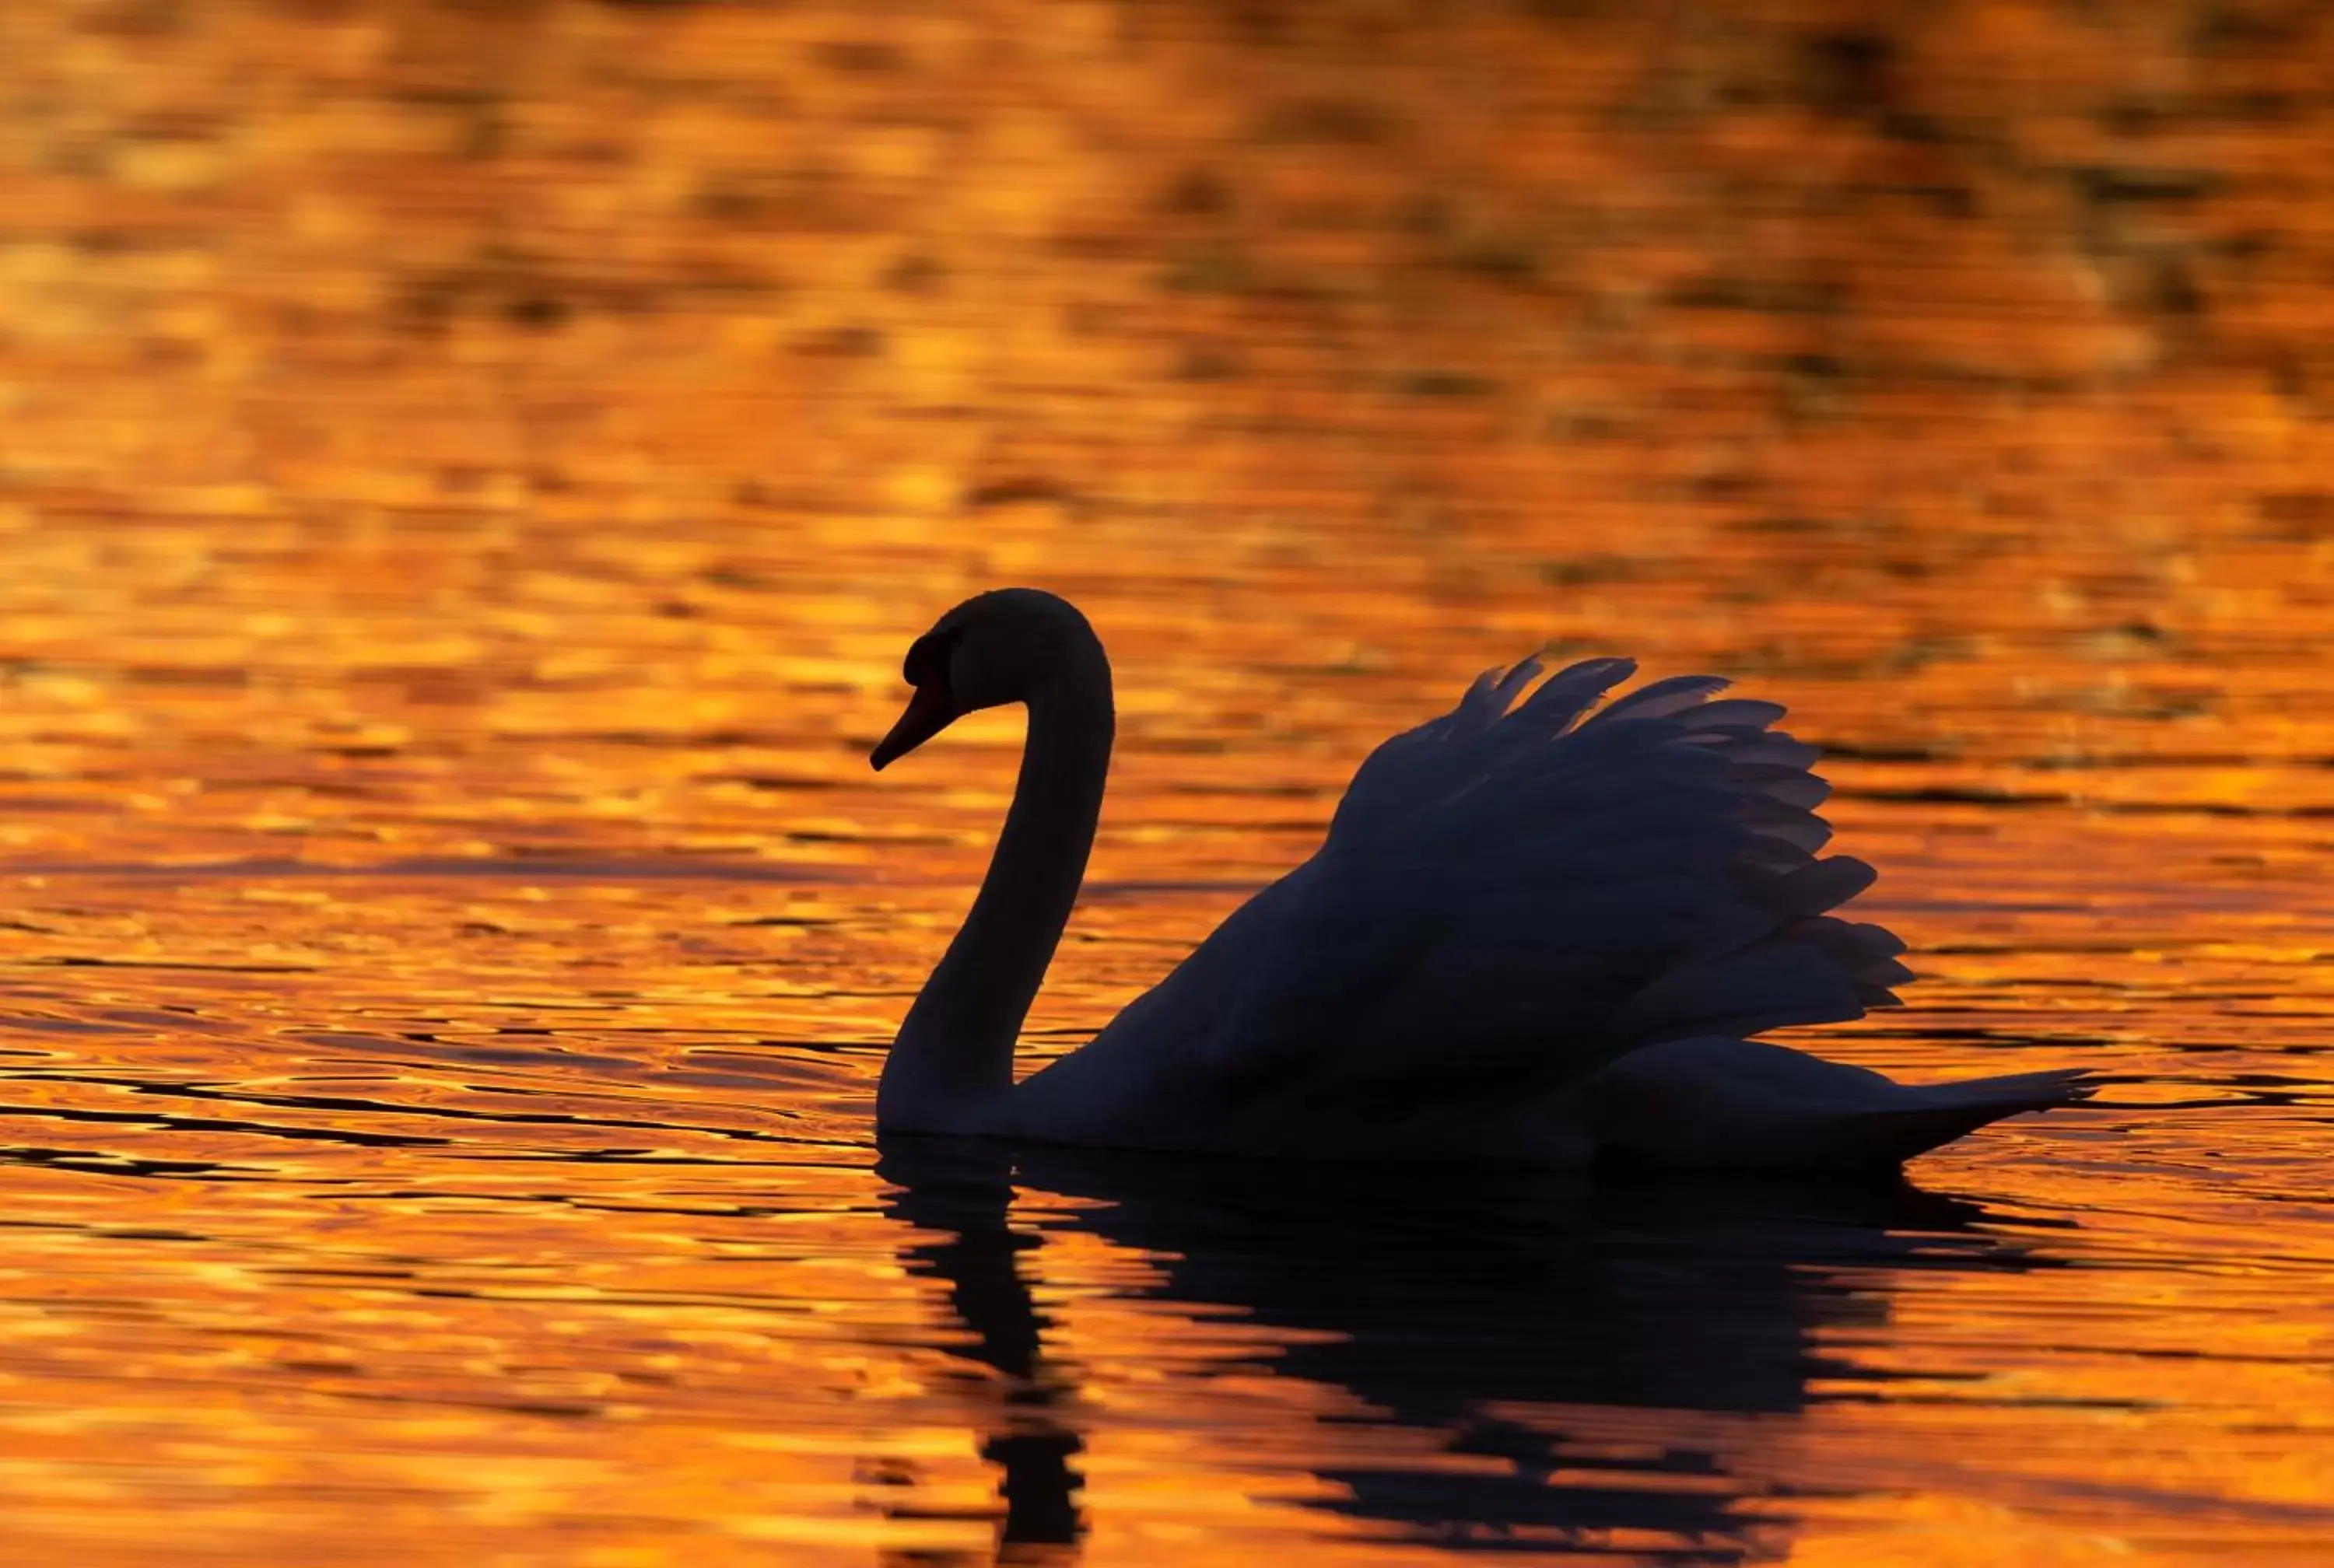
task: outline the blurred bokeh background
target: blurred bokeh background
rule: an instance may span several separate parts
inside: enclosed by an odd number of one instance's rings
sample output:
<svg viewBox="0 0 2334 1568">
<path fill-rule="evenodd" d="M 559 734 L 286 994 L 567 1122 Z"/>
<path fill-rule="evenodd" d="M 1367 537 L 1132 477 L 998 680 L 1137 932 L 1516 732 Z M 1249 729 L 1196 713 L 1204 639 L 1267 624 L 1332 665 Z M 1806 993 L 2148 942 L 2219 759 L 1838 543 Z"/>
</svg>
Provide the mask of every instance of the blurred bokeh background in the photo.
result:
<svg viewBox="0 0 2334 1568">
<path fill-rule="evenodd" d="M 1639 548 L 1683 550 L 1708 530 L 1876 534 L 1867 567 L 1911 576 L 1978 553 L 2088 544 L 2175 601 L 2208 545 L 2257 556 L 2320 532 L 2329 374 L 2329 19 L 2313 4 L 1761 3 L 919 4 L 73 0 L 14 9 L 5 24 L 7 490 L 56 520 L 158 511 L 368 523 L 558 515 L 768 531 L 847 515 L 934 520 L 935 545 L 976 546 L 969 520 L 1014 510 L 1059 513 L 1067 533 L 1150 525 L 1223 533 L 1294 511 L 1341 533 L 1537 527 L 1550 551 L 1624 515 Z"/>
</svg>

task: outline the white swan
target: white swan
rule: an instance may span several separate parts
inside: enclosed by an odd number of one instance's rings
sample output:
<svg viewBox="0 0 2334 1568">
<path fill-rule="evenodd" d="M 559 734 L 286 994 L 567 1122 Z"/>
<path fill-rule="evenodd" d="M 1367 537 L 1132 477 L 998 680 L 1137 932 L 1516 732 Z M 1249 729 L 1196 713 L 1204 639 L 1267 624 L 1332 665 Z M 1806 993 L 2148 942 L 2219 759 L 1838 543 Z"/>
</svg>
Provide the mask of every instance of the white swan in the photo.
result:
<svg viewBox="0 0 2334 1568">
<path fill-rule="evenodd" d="M 1028 730 L 1016 794 L 978 899 L 898 1031 L 878 1089 L 878 1127 L 887 1131 L 995 1135 L 1070 1144 L 1301 1157 L 1780 1169 L 1889 1166 L 2003 1116 L 2072 1102 L 2089 1092 L 2081 1072 L 2052 1072 L 1919 1087 L 1743 1037 L 1771 1027 L 1858 1017 L 1909 976 L 1892 933 L 1828 914 L 1869 886 L 1875 873 L 1851 857 L 1815 858 L 1831 830 L 1814 812 L 1828 787 L 1807 771 L 1816 751 L 1770 727 L 1785 711 L 1771 702 L 1713 698 L 1727 682 L 1701 675 L 1658 680 L 1582 717 L 1634 665 L 1617 658 L 1576 663 L 1537 686 L 1537 660 L 1481 677 L 1452 712 L 1380 745 L 1356 773 L 1318 852 L 1249 900 L 1087 1045 L 1015 1083 L 1016 1041 L 1079 890 L 1104 794 L 1114 725 L 1110 667 L 1099 640 L 1075 607 L 1042 591 L 1007 588 L 960 603 L 910 648 L 903 669 L 913 698 L 870 758 L 879 770 L 971 710 L 1025 702 Z"/>
</svg>

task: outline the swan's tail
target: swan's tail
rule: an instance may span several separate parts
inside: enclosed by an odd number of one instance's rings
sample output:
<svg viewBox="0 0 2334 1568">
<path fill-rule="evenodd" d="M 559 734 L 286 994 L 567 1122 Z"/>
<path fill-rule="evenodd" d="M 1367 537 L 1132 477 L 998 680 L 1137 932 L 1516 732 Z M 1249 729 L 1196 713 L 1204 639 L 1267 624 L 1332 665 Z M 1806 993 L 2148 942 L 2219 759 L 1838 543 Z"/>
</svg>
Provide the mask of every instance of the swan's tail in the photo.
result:
<svg viewBox="0 0 2334 1568">
<path fill-rule="evenodd" d="M 1869 1111 L 1858 1119 L 1858 1141 L 1873 1162 L 1901 1162 L 1960 1138 L 1972 1130 L 2011 1115 L 2061 1107 L 2088 1099 L 2098 1087 L 2087 1069 L 2066 1069 L 1905 1088 L 1905 1103 Z"/>
</svg>

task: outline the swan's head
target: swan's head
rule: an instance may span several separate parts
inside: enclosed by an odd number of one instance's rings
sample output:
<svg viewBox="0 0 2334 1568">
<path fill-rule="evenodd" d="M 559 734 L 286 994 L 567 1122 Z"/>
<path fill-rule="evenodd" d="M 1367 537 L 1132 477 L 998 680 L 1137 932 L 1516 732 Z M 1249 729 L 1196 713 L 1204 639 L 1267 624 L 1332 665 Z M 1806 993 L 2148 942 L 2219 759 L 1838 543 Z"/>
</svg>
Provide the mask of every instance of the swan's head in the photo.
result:
<svg viewBox="0 0 2334 1568">
<path fill-rule="evenodd" d="M 1015 588 L 987 592 L 952 608 L 909 648 L 902 673 L 914 692 L 900 718 L 870 755 L 871 765 L 878 770 L 933 737 L 961 715 L 1027 699 L 1049 684 L 1101 659 L 1100 643 L 1083 615 L 1066 601 L 1038 589 Z"/>
</svg>

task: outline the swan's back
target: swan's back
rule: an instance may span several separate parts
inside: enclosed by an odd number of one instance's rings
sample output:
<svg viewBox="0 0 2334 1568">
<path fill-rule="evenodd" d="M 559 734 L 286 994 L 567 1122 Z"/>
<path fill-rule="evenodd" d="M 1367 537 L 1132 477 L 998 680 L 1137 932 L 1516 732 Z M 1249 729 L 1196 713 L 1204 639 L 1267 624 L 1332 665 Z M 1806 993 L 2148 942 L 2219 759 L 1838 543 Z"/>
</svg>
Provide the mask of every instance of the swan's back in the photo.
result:
<svg viewBox="0 0 2334 1568">
<path fill-rule="evenodd" d="M 1872 883 L 1871 869 L 1849 856 L 1819 857 L 1831 831 L 1817 812 L 1829 787 L 1808 771 L 1816 750 L 1774 729 L 1779 704 L 1720 697 L 1724 680 L 1694 675 L 1649 684 L 1589 717 L 1591 707 L 1635 667 L 1622 659 L 1574 664 L 1537 686 L 1537 660 L 1483 676 L 1450 713 L 1383 744 L 1360 767 L 1317 854 L 1249 902 L 1090 1045 L 1024 1082 L 1012 1097 L 1017 1131 L 1082 1140 L 1310 1154 L 1432 1152 L 1441 1140 L 1473 1139 L 1640 1046 L 1700 1035 L 1745 1036 L 1779 1025 L 1840 1021 L 1895 1002 L 1903 944 L 1886 929 L 1830 913 Z"/>
</svg>

